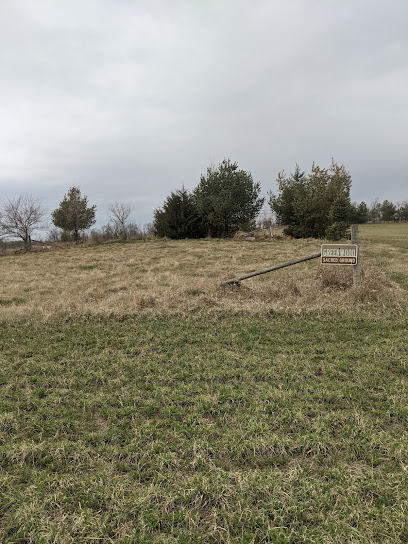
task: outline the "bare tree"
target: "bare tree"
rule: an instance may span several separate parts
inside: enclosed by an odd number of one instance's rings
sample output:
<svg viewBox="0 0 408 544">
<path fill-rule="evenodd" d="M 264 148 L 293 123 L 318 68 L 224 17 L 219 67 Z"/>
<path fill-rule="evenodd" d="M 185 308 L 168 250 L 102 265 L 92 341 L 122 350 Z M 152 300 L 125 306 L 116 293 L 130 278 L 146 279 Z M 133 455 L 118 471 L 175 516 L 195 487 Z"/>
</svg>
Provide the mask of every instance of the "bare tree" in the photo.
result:
<svg viewBox="0 0 408 544">
<path fill-rule="evenodd" d="M 380 203 L 378 198 L 375 198 L 370 205 L 368 212 L 368 218 L 371 222 L 376 223 L 380 221 L 381 221 L 382 217 L 381 208 L 381 203 Z"/>
<path fill-rule="evenodd" d="M 109 219 L 113 224 L 114 230 L 116 235 L 123 239 L 127 239 L 128 235 L 128 223 L 129 218 L 134 210 L 134 206 L 130 203 L 120 202 L 116 201 L 113 203 L 108 205 L 108 215 Z"/>
<path fill-rule="evenodd" d="M 30 195 L 25 195 L 12 198 L 6 198 L 6 200 L 0 203 L 0 231 L 4 236 L 14 238 L 19 238 L 23 241 L 26 250 L 31 250 L 31 237 L 33 232 L 44 227 L 43 222 L 45 218 L 45 211 L 40 201 L 35 199 Z"/>
</svg>

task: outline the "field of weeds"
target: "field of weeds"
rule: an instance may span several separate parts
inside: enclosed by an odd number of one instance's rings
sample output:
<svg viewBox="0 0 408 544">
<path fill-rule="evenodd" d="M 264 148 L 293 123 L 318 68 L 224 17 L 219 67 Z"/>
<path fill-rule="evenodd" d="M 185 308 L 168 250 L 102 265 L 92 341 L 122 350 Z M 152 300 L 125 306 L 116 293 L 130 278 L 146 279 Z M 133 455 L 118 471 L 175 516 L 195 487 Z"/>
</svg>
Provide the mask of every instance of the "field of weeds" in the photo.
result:
<svg viewBox="0 0 408 544">
<path fill-rule="evenodd" d="M 221 280 L 319 250 L 320 242 L 285 240 L 175 241 L 161 240 L 67 248 L 51 252 L 0 257 L 0 542 L 25 544 L 130 543 L 153 544 L 370 543 L 395 544 L 408 541 L 408 464 L 407 225 L 368 225 L 360 228 L 364 282 L 361 290 L 351 287 L 351 269 L 321 268 L 316 260 L 243 282 L 241 288 L 220 288 Z"/>
<path fill-rule="evenodd" d="M 252 242 L 241 240 L 148 240 L 125 243 L 113 243 L 82 247 L 69 247 L 48 252 L 0 257 L 0 317 L 8 319 L 29 317 L 45 321 L 58 315 L 75 316 L 124 316 L 137 314 L 186 316 L 195 313 L 210 315 L 223 313 L 260 315 L 270 311 L 281 313 L 287 311 L 298 313 L 334 310 L 342 313 L 353 312 L 358 308 L 368 307 L 370 311 L 405 308 L 407 300 L 406 283 L 408 224 L 368 225 L 360 227 L 363 283 L 359 290 L 352 289 L 352 267 L 323 267 L 315 260 L 244 281 L 240 289 L 222 288 L 220 282 L 237 275 L 320 251 L 320 240 L 289 240 L 277 235 L 274 240 L 262 239 Z"/>
</svg>

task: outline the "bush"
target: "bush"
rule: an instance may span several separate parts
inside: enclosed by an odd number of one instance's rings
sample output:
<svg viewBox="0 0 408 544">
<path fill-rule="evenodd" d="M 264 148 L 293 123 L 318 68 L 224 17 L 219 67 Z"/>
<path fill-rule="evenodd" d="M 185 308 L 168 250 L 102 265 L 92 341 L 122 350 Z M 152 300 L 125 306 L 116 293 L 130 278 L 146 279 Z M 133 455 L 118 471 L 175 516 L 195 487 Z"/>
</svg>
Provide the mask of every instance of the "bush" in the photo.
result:
<svg viewBox="0 0 408 544">
<path fill-rule="evenodd" d="M 305 238 L 310 237 L 321 238 L 326 237 L 328 232 L 333 237 L 343 233 L 350 223 L 352 209 L 350 199 L 351 177 L 343 165 L 337 165 L 333 160 L 331 166 L 325 169 L 313 164 L 311 172 L 308 176 L 296 165 L 294 173 L 288 176 L 283 172 L 279 173 L 277 181 L 280 194 L 276 195 L 270 192 L 270 205 L 279 223 L 286 226 L 284 233 L 297 238 Z M 338 224 L 335 228 L 328 230 L 329 226 Z"/>
</svg>

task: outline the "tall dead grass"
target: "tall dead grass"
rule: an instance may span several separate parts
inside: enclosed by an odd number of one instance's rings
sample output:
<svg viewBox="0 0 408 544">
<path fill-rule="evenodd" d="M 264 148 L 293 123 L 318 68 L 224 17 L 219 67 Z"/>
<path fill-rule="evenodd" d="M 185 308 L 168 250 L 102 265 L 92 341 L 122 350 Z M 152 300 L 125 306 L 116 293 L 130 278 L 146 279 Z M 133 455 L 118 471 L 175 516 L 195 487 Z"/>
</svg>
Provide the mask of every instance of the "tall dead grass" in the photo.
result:
<svg viewBox="0 0 408 544">
<path fill-rule="evenodd" d="M 318 312 L 322 311 L 355 312 L 357 308 L 397 311 L 407 307 L 407 292 L 388 279 L 393 271 L 392 259 L 384 266 L 379 266 L 381 249 L 377 251 L 375 242 L 366 241 L 371 251 L 364 257 L 364 241 L 362 246 L 363 264 L 363 282 L 361 288 L 352 288 L 352 267 L 319 266 L 318 259 L 244 281 L 240 288 L 221 288 L 221 282 L 230 277 L 319 251 L 320 241 L 284 240 L 260 240 L 251 243 L 244 240 L 199 240 L 189 241 L 153 240 L 122 244 L 109 244 L 86 247 L 73 247 L 41 253 L 0 257 L 0 318 L 9 320 L 25 318 L 47 321 L 59 315 L 75 316 L 178 315 L 229 313 L 254 315 L 272 312 Z M 401 259 L 395 259 L 395 267 L 401 270 Z M 408 272 L 406 262 L 404 270 Z"/>
</svg>

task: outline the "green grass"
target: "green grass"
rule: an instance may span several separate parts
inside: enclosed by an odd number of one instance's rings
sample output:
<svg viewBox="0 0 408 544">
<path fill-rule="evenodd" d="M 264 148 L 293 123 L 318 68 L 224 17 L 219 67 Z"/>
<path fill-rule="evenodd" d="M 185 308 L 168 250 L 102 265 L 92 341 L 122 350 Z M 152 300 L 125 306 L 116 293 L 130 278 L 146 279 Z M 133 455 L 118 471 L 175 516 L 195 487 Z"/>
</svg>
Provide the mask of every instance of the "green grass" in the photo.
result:
<svg viewBox="0 0 408 544">
<path fill-rule="evenodd" d="M 296 244 L 298 252 L 311 250 L 308 244 L 287 239 L 246 244 L 244 253 L 240 241 L 148 241 L 141 246 L 109 244 L 36 255 L 10 256 L 2 262 L 3 292 L 0 303 L 0 542 L 17 544 L 130 543 L 296 544 L 393 543 L 408 542 L 408 362 L 406 297 L 407 283 L 407 225 L 361 225 L 360 236 L 366 271 L 360 296 L 350 288 L 349 296 L 336 275 L 325 288 L 299 275 L 284 283 L 279 272 L 272 278 L 278 294 L 271 296 L 266 276 L 243 285 L 240 290 L 222 291 L 218 284 L 234 270 L 251 270 L 266 258 L 285 260 Z M 77 314 L 67 311 L 72 297 L 100 296 L 112 290 L 120 294 L 91 317 L 96 301 L 80 307 Z M 299 283 L 299 290 L 318 289 L 327 297 L 327 305 L 298 304 L 290 294 Z M 140 276 L 153 277 L 151 282 L 134 284 L 128 268 Z M 64 284 L 80 271 L 81 283 Z M 158 285 L 173 290 L 169 301 Z M 172 300 L 180 313 L 168 313 Z M 281 294 L 283 307 L 273 303 Z M 158 276 L 160 266 L 170 273 Z"/>
<path fill-rule="evenodd" d="M 120 542 L 125 543 L 283 543 L 408 542 L 407 508 L 408 496 L 407 316 L 377 320 L 366 317 L 345 318 L 332 314 L 320 316 L 274 315 L 254 318 L 166 319 L 145 318 L 56 320 L 51 326 L 2 322 L 0 332 L 0 463 L 0 541 L 18 543 Z"/>
<path fill-rule="evenodd" d="M 27 301 L 25 299 L 17 297 L 13 297 L 9 298 L 0 298 L 0 306 L 10 306 L 23 304 Z"/>
<path fill-rule="evenodd" d="M 388 245 L 395 249 L 405 254 L 408 250 L 407 231 L 407 223 L 389 223 L 387 224 L 379 223 L 377 224 L 371 224 L 359 225 L 360 237 L 362 241 L 370 241 L 371 243 Z"/>
<path fill-rule="evenodd" d="M 403 289 L 408 290 L 408 274 L 395 272 L 391 275 L 391 279 L 400 285 Z"/>
</svg>

